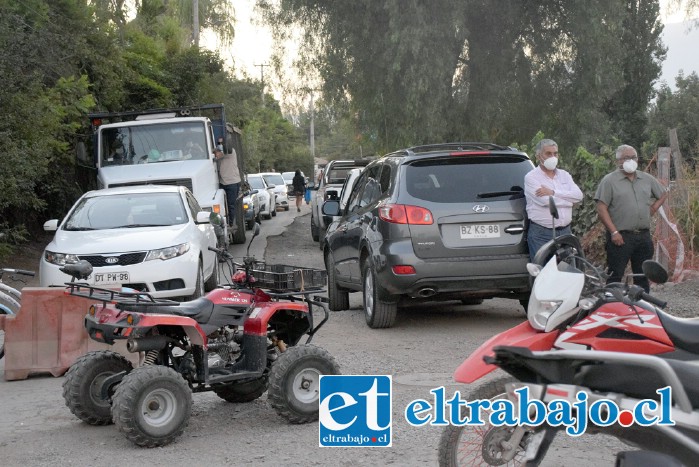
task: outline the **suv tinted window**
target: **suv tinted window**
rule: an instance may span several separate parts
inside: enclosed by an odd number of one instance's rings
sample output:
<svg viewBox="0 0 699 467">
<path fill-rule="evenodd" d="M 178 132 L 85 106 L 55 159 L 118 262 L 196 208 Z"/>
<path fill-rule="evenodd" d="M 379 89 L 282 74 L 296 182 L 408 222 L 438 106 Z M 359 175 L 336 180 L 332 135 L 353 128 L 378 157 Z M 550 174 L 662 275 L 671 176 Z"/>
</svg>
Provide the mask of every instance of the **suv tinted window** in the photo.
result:
<svg viewBox="0 0 699 467">
<path fill-rule="evenodd" d="M 496 200 L 520 198 L 524 197 L 523 187 L 525 174 L 532 169 L 531 163 L 526 159 L 504 156 L 491 156 L 484 157 L 473 156 L 423 160 L 406 166 L 405 173 L 406 188 L 409 194 L 416 198 L 432 202 L 449 203 L 477 202 L 489 199 Z"/>
</svg>

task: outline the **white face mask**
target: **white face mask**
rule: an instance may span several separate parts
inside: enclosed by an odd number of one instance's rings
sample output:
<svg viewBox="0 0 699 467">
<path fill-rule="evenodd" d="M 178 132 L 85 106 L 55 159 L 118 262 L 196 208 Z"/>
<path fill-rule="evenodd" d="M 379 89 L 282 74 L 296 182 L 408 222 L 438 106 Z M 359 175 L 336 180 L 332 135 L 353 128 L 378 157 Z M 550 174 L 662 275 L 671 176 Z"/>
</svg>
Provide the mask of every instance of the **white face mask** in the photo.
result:
<svg viewBox="0 0 699 467">
<path fill-rule="evenodd" d="M 558 159 L 557 157 L 550 157 L 543 162 L 544 167 L 548 170 L 553 170 L 557 167 Z"/>
<path fill-rule="evenodd" d="M 635 172 L 638 166 L 637 162 L 634 160 L 626 160 L 623 164 L 623 169 L 625 172 L 630 174 Z"/>
</svg>

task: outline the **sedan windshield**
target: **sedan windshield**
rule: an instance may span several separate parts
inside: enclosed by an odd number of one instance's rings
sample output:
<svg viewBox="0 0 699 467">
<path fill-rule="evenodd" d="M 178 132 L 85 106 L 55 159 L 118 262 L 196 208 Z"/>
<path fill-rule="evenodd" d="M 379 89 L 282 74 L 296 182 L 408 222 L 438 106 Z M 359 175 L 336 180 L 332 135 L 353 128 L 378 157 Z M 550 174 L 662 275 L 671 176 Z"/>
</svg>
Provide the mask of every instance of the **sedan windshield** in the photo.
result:
<svg viewBox="0 0 699 467">
<path fill-rule="evenodd" d="M 70 231 L 85 230 L 96 230 L 145 227 L 176 225 L 186 223 L 188 220 L 182 200 L 178 193 L 134 193 L 129 194 L 96 196 L 82 198 L 78 203 L 61 229 Z"/>
<path fill-rule="evenodd" d="M 252 189 L 264 190 L 267 188 L 266 187 L 262 179 L 262 177 L 256 176 L 250 176 L 252 177 L 248 177 L 248 182 Z"/>
<path fill-rule="evenodd" d="M 279 174 L 272 174 L 268 175 L 263 175 L 265 182 L 269 185 L 285 185 L 285 183 L 283 177 Z"/>
</svg>

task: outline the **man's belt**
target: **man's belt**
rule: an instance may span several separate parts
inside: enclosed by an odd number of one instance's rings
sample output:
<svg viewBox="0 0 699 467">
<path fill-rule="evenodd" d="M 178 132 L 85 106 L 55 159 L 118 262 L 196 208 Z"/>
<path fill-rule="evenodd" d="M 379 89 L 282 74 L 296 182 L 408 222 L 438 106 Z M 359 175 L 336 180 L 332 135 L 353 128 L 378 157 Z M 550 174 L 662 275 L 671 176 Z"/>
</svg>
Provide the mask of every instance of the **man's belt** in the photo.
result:
<svg viewBox="0 0 699 467">
<path fill-rule="evenodd" d="M 529 222 L 532 224 L 534 224 L 544 229 L 546 229 L 550 230 L 551 228 L 552 227 L 547 227 L 532 221 Z M 558 227 L 556 227 L 555 230 L 558 231 L 569 228 L 570 224 L 567 224 L 569 225 Z"/>
</svg>

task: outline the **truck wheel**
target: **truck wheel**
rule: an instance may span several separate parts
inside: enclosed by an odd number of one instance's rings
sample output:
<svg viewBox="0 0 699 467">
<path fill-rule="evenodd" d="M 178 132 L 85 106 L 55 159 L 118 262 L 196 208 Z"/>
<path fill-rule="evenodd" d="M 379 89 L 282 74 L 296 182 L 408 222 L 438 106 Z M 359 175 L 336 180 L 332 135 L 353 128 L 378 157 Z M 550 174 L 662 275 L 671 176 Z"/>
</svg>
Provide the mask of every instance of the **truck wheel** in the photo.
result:
<svg viewBox="0 0 699 467">
<path fill-rule="evenodd" d="M 241 403 L 250 402 L 259 398 L 267 390 L 268 376 L 266 375 L 256 379 L 213 386 L 212 389 L 218 397 L 228 402 L 235 403 Z"/>
<path fill-rule="evenodd" d="M 181 435 L 188 423 L 192 408 L 192 393 L 186 381 L 173 368 L 157 365 L 148 365 L 137 368 L 127 375 L 119 385 L 113 397 L 112 416 L 116 427 L 131 441 L 139 446 L 154 447 L 167 445 Z"/>
<path fill-rule="evenodd" d="M 310 422 L 318 419 L 319 405 L 319 384 L 321 375 L 335 375 L 340 374 L 339 367 L 332 356 L 326 350 L 313 345 L 307 344 L 288 348 L 274 363 L 271 370 L 269 380 L 268 398 L 271 405 L 281 417 L 294 424 Z"/>
<path fill-rule="evenodd" d="M 485 426 L 458 426 L 451 424 L 445 427 L 440 438 L 438 457 L 440 466 L 481 465 L 524 465 L 525 448 L 523 449 L 531 435 L 527 433 L 518 447 L 518 451 L 512 461 L 505 462 L 503 448 L 515 427 L 492 427 L 487 421 Z M 505 383 L 516 381 L 511 376 L 504 376 L 493 380 L 478 387 L 469 394 L 468 400 L 484 399 L 491 400 L 506 398 Z M 470 418 L 469 408 L 462 406 L 460 419 Z M 488 419 L 488 415 L 481 415 L 484 420 Z"/>
<path fill-rule="evenodd" d="M 363 302 L 365 314 L 365 319 L 370 328 L 389 328 L 393 326 L 395 322 L 397 311 L 397 302 L 388 302 L 380 299 L 377 287 L 376 277 L 369 261 L 366 261 L 363 268 Z"/>
<path fill-rule="evenodd" d="M 337 286 L 335 274 L 335 263 L 331 253 L 329 253 L 326 262 L 326 266 L 328 281 L 328 288 L 329 310 L 336 311 L 347 310 L 349 307 L 349 293 L 346 291 L 341 289 Z"/>
<path fill-rule="evenodd" d="M 132 371 L 132 364 L 125 357 L 115 352 L 105 350 L 103 351 L 92 351 L 78 358 L 75 363 L 71 366 L 66 374 L 63 386 L 63 395 L 66 405 L 74 415 L 83 421 L 91 425 L 106 425 L 112 423 L 111 404 L 111 399 L 118 382 L 114 382 L 108 390 L 109 399 L 101 397 L 105 379 L 118 373 Z"/>
<path fill-rule="evenodd" d="M 239 198 L 236 203 L 236 213 L 235 217 L 234 222 L 237 228 L 233 233 L 232 238 L 232 244 L 241 244 L 245 243 L 246 239 L 245 232 L 246 225 L 244 217 L 245 217 L 243 207 L 242 198 Z"/>
<path fill-rule="evenodd" d="M 313 241 L 318 242 L 319 240 L 319 236 L 318 227 L 316 227 L 313 214 L 312 213 L 311 220 L 311 225 L 310 230 L 311 228 L 311 234 Z"/>
</svg>

